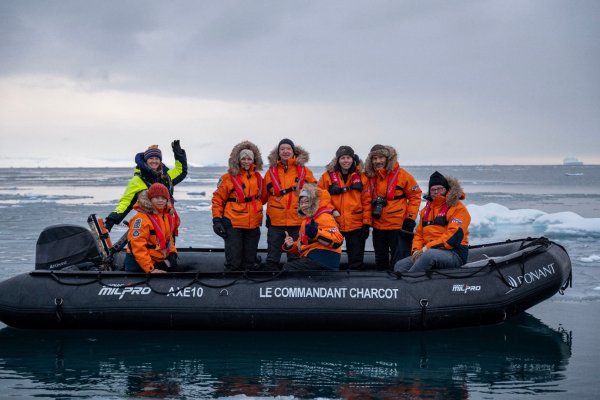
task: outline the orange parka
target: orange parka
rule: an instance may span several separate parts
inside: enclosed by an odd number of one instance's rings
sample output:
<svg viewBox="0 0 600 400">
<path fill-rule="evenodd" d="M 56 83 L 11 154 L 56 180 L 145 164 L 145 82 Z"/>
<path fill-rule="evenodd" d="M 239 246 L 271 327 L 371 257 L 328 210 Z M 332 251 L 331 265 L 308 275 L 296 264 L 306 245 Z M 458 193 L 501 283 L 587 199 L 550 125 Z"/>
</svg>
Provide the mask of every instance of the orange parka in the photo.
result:
<svg viewBox="0 0 600 400">
<path fill-rule="evenodd" d="M 294 156 L 289 159 L 286 166 L 279 160 L 278 147 L 273 150 L 268 157 L 270 166 L 269 170 L 266 171 L 264 176 L 263 197 L 263 202 L 267 204 L 267 212 L 268 224 L 275 226 L 300 226 L 302 222 L 301 218 L 297 215 L 298 201 L 298 197 L 302 182 L 299 182 L 298 173 L 304 170 L 304 183 L 316 183 L 316 180 L 311 170 L 305 166 L 309 159 L 309 155 L 301 146 L 295 146 L 294 151 Z M 273 181 L 273 175 L 275 176 L 280 189 L 283 193 L 277 194 L 276 185 Z"/>
<path fill-rule="evenodd" d="M 340 254 L 344 237 L 341 233 L 337 224 L 332 214 L 333 208 L 326 206 L 322 206 L 322 201 L 320 198 L 325 192 L 313 185 L 309 185 L 306 189 L 310 192 L 310 196 L 312 197 L 310 210 L 307 217 L 298 208 L 298 217 L 302 219 L 298 238 L 290 249 L 286 249 L 284 243 L 283 250 L 306 258 L 310 252 L 317 249 L 325 250 Z M 318 224 L 318 234 L 313 238 L 308 238 L 305 232 L 305 226 L 313 220 Z"/>
<path fill-rule="evenodd" d="M 398 165 L 396 150 L 390 146 L 385 146 L 387 158 L 387 162 L 386 167 L 379 170 L 375 170 L 372 163 L 373 152 L 369 154 L 365 163 L 365 172 L 369 179 L 369 190 L 372 206 L 373 200 L 378 197 L 385 198 L 388 204 L 384 206 L 380 219 L 373 218 L 372 223 L 373 227 L 380 230 L 396 230 L 401 229 L 405 218 L 416 220 L 421 202 L 421 197 L 422 191 L 414 177 Z M 396 174 L 395 182 L 390 182 Z"/>
<path fill-rule="evenodd" d="M 342 232 L 347 232 L 359 229 L 364 225 L 371 225 L 371 199 L 369 191 L 369 182 L 367 176 L 360 171 L 360 164 L 356 166 L 356 170 L 349 175 L 347 181 L 343 180 L 341 172 L 336 168 L 337 164 L 337 158 L 334 158 L 327 166 L 325 171 L 319 179 L 318 186 L 323 190 L 329 192 L 331 199 L 331 204 L 335 210 L 333 214 Z M 333 179 L 332 174 L 336 177 L 340 187 L 335 187 Z M 341 190 L 342 193 L 337 193 Z"/>
<path fill-rule="evenodd" d="M 446 177 L 450 187 L 445 197 L 441 196 L 432 201 L 431 197 L 427 196 L 427 205 L 420 211 L 420 220 L 416 230 L 412 244 L 412 252 L 423 249 L 426 245 L 427 248 L 438 248 L 456 251 L 466 263 L 466 253 L 469 242 L 468 238 L 469 234 L 469 226 L 471 219 L 470 215 L 465 205 L 461 202 L 465 197 L 464 193 L 460 185 L 456 179 L 452 177 Z"/>
<path fill-rule="evenodd" d="M 128 235 L 128 246 L 127 251 L 133 255 L 136 261 L 142 270 L 146 272 L 151 272 L 154 268 L 154 264 L 160 262 L 164 262 L 168 255 L 176 252 L 175 244 L 173 238 L 173 233 L 176 229 L 179 222 L 176 216 L 168 205 L 162 211 L 158 211 L 147 197 L 147 191 L 141 191 L 138 196 L 138 200 L 134 207 L 137 213 L 130 221 Z M 150 215 L 154 216 L 157 226 L 153 224 L 152 219 Z M 161 235 L 164 239 L 162 246 L 159 238 Z"/>
<path fill-rule="evenodd" d="M 262 176 L 258 173 L 262 168 L 263 164 L 261 154 L 257 146 L 248 141 L 244 141 L 234 147 L 230 155 L 228 172 L 221 177 L 212 198 L 212 218 L 226 218 L 230 220 L 233 228 L 254 229 L 262 225 L 263 215 L 263 205 L 262 196 L 264 183 Z M 250 149 L 254 155 L 254 162 L 249 171 L 241 170 L 239 152 L 244 149 Z"/>
</svg>

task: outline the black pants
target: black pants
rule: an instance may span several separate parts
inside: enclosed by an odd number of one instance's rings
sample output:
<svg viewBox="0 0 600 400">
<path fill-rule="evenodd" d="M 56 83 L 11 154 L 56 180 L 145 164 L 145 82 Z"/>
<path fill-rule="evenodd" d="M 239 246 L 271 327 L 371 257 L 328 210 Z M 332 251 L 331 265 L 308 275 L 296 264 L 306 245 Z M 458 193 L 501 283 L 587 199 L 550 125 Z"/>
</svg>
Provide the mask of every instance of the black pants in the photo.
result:
<svg viewBox="0 0 600 400">
<path fill-rule="evenodd" d="M 250 229 L 246 229 L 227 227 L 227 238 L 224 239 L 225 243 L 225 269 L 230 271 L 249 270 L 255 269 L 256 261 L 257 249 L 260 238 L 260 228 Z"/>
<path fill-rule="evenodd" d="M 401 230 L 380 230 L 374 228 L 372 236 L 373 244 L 375 255 L 375 259 L 377 270 L 391 270 L 397 261 L 406 257 L 410 256 L 410 242 L 401 234 Z"/>
<path fill-rule="evenodd" d="M 345 239 L 347 256 L 348 258 L 348 269 L 355 270 L 359 270 L 363 268 L 363 264 L 365 245 L 365 239 L 361 238 L 362 229 L 358 229 L 353 231 L 343 232 L 342 233 Z"/>
<path fill-rule="evenodd" d="M 283 265 L 282 269 L 285 271 L 290 271 L 311 270 L 330 270 L 317 262 L 307 257 L 301 257 L 289 261 Z"/>
<path fill-rule="evenodd" d="M 267 257 L 266 259 L 268 267 L 275 267 L 279 268 L 281 260 L 282 246 L 284 242 L 286 232 L 296 240 L 298 237 L 300 226 L 269 226 L 267 234 Z M 287 262 L 299 257 L 287 252 Z"/>
</svg>

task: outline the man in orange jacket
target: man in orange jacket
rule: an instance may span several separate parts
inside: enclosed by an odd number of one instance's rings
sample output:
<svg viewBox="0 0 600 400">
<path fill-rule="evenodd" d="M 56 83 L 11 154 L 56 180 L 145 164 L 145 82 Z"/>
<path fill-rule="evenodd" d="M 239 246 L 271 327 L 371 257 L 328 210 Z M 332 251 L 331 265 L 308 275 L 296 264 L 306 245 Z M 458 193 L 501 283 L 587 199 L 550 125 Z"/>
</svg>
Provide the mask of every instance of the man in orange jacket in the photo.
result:
<svg viewBox="0 0 600 400">
<path fill-rule="evenodd" d="M 282 249 L 286 252 L 302 256 L 289 261 L 282 267 L 286 270 L 339 270 L 342 243 L 344 239 L 332 214 L 333 209 L 328 206 L 323 206 L 320 197 L 326 193 L 313 184 L 307 183 L 299 194 L 299 204 L 297 213 L 302 222 L 297 240 L 294 240 L 286 231 Z"/>
<path fill-rule="evenodd" d="M 260 238 L 260 229 L 263 217 L 263 206 L 262 197 L 263 179 L 258 171 L 262 170 L 263 163 L 260 151 L 256 145 L 248 141 L 244 141 L 233 147 L 230 155 L 228 172 L 221 177 L 212 198 L 213 231 L 224 239 L 226 260 L 225 269 L 232 271 L 254 269 L 257 262 L 257 249 Z"/>
<path fill-rule="evenodd" d="M 432 269 L 458 268 L 467 262 L 468 252 L 468 231 L 471 218 L 467 209 L 461 201 L 466 197 L 457 179 L 450 177 L 446 177 L 436 171 L 431 176 L 429 182 L 429 193 L 424 197 L 427 201 L 426 206 L 421 210 L 419 223 L 412 244 L 412 255 L 397 262 L 394 267 L 395 272 L 417 272 Z"/>
<path fill-rule="evenodd" d="M 371 150 L 365 163 L 365 172 L 369 179 L 369 193 L 371 197 L 372 210 L 373 242 L 377 270 L 387 270 L 399 260 L 410 255 L 410 241 L 405 238 L 412 234 L 421 201 L 421 190 L 414 177 L 400 166 L 397 160 L 397 153 L 393 147 L 376 144 Z"/>
<path fill-rule="evenodd" d="M 368 178 L 361 171 L 361 161 L 350 146 L 340 146 L 336 152 L 335 158 L 326 166 L 326 170 L 321 176 L 318 184 L 320 188 L 329 192 L 334 210 L 333 214 L 345 239 L 348 258 L 348 269 L 362 269 L 364 254 L 365 242 L 369 235 L 371 222 L 371 199 L 368 190 Z"/>
<path fill-rule="evenodd" d="M 301 147 L 296 145 L 289 139 L 282 139 L 277 146 L 270 154 L 268 158 L 270 166 L 264 177 L 263 196 L 263 202 L 267 204 L 267 220 L 266 225 L 268 229 L 267 236 L 267 268 L 279 270 L 283 243 L 287 232 L 292 238 L 297 238 L 302 220 L 297 214 L 298 202 L 298 196 L 305 183 L 316 183 L 313 173 L 306 165 L 309 159 L 309 153 Z M 298 257 L 288 253 L 288 260 Z"/>
</svg>

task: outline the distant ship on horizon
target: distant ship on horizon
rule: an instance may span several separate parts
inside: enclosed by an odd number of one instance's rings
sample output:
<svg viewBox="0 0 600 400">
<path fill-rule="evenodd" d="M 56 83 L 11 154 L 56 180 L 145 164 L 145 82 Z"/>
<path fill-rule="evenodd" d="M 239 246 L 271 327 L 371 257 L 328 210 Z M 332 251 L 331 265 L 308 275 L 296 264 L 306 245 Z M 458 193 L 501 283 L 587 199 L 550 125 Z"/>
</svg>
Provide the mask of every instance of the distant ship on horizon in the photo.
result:
<svg viewBox="0 0 600 400">
<path fill-rule="evenodd" d="M 575 157 L 565 157 L 563 161 L 563 165 L 568 166 L 580 166 L 585 164 L 581 161 L 580 161 Z"/>
</svg>

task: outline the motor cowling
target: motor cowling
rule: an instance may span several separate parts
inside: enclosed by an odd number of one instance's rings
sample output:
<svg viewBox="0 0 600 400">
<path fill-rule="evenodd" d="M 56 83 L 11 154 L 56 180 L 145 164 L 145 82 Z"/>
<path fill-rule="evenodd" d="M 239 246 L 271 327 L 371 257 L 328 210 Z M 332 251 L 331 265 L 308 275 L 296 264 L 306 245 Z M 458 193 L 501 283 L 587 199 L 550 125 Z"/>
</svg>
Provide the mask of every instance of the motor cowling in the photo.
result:
<svg viewBox="0 0 600 400">
<path fill-rule="evenodd" d="M 83 269 L 87 269 L 101 262 L 101 258 L 94 238 L 89 230 L 80 226 L 63 224 L 47 227 L 41 232 L 36 244 L 36 257 L 35 270 L 60 270 L 64 268 L 77 265 Z"/>
</svg>

